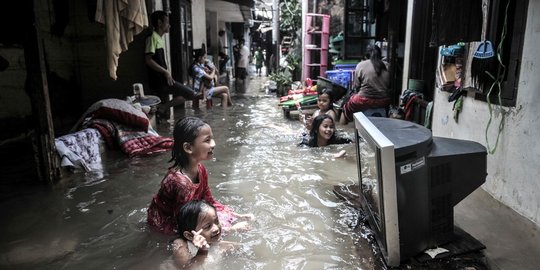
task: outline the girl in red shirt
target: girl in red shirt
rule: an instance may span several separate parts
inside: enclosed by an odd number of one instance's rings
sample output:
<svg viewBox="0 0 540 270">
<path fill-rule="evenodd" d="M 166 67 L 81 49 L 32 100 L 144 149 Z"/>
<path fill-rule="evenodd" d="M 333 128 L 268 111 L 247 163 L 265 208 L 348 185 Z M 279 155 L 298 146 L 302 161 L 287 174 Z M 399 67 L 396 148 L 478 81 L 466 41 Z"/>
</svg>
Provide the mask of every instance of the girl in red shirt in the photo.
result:
<svg viewBox="0 0 540 270">
<path fill-rule="evenodd" d="M 185 117 L 176 123 L 173 131 L 174 142 L 171 161 L 175 162 L 169 169 L 161 184 L 159 191 L 153 198 L 147 211 L 147 223 L 153 229 L 166 234 L 175 234 L 177 229 L 177 213 L 181 206 L 192 200 L 205 200 L 216 208 L 220 222 L 225 230 L 236 229 L 249 229 L 248 223 L 244 221 L 233 224 L 237 218 L 253 219 L 253 214 L 236 214 L 231 208 L 223 205 L 214 199 L 208 184 L 208 173 L 201 161 L 212 159 L 215 143 L 211 127 L 199 118 L 193 117 Z"/>
</svg>

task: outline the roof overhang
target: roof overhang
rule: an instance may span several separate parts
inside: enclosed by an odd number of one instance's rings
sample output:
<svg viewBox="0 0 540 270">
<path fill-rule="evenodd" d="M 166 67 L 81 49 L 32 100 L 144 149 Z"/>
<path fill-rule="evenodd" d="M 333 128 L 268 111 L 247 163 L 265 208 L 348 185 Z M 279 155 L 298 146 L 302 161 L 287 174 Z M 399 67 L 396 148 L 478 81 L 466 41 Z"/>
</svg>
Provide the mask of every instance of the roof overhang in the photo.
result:
<svg viewBox="0 0 540 270">
<path fill-rule="evenodd" d="M 232 22 L 248 22 L 252 17 L 251 10 L 254 5 L 254 0 L 206 0 L 206 9 L 217 13 L 218 19 L 219 21 Z"/>
</svg>

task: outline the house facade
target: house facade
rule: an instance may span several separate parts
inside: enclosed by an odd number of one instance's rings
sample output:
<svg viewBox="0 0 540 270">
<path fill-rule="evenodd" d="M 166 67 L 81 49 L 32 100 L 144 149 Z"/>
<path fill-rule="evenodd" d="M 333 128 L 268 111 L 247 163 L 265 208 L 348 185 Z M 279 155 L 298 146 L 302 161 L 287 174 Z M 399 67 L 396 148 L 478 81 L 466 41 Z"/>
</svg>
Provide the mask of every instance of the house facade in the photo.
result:
<svg viewBox="0 0 540 270">
<path fill-rule="evenodd" d="M 448 101 L 449 93 L 435 88 L 432 121 L 433 136 L 442 136 L 476 141 L 487 147 L 492 153 L 488 154 L 488 173 L 486 182 L 482 187 L 495 198 L 540 226 L 540 183 L 538 179 L 540 174 L 540 145 L 537 141 L 540 129 L 540 106 L 535 102 L 540 102 L 540 53 L 536 47 L 540 42 L 540 1 L 513 1 L 521 6 L 521 12 L 509 15 L 508 19 L 515 23 L 521 19 L 525 21 L 522 28 L 508 29 L 508 31 L 523 31 L 521 54 L 510 60 L 516 65 L 508 65 L 509 73 L 515 75 L 515 83 L 506 83 L 510 76 L 505 76 L 505 87 L 512 89 L 514 104 L 502 106 L 495 104 L 490 105 L 483 99 L 476 97 L 475 91 L 467 91 L 467 96 L 463 99 L 462 108 L 457 122 L 454 117 L 453 103 Z M 518 46 L 517 51 L 521 48 L 516 42 L 509 46 Z M 497 93 L 493 92 L 492 97 L 497 98 Z"/>
</svg>

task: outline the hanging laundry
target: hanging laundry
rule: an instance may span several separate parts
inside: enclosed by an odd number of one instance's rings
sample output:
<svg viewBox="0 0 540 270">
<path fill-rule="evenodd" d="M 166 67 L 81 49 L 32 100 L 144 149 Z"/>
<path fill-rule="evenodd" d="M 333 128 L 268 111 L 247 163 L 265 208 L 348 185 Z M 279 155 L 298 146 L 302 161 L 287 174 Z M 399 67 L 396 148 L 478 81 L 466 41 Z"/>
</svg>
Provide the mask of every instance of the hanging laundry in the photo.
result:
<svg viewBox="0 0 540 270">
<path fill-rule="evenodd" d="M 409 121 L 413 119 L 414 106 L 416 98 L 417 99 L 424 99 L 424 95 L 421 93 L 412 90 L 406 89 L 403 93 L 400 98 L 400 103 L 403 108 L 404 113 L 405 115 L 404 119 Z"/>
<path fill-rule="evenodd" d="M 119 55 L 128 49 L 128 45 L 133 41 L 134 37 L 148 27 L 148 19 L 145 0 L 97 0 L 97 5 L 95 17 L 95 21 L 105 24 L 107 41 L 108 53 L 108 61 L 109 76 L 114 80 L 118 79 L 116 74 L 118 63 Z"/>
</svg>

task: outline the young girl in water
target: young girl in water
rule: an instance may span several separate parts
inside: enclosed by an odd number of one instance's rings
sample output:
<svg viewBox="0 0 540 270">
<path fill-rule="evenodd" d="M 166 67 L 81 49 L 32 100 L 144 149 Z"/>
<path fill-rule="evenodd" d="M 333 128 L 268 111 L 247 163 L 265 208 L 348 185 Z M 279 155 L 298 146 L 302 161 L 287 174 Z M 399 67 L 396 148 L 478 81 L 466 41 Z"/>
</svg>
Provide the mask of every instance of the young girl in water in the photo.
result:
<svg viewBox="0 0 540 270">
<path fill-rule="evenodd" d="M 159 191 L 153 198 L 147 211 L 147 223 L 154 230 L 167 234 L 175 234 L 177 227 L 177 215 L 179 208 L 189 201 L 204 199 L 217 209 L 220 221 L 225 230 L 247 229 L 249 225 L 245 221 L 233 224 L 237 218 L 253 219 L 253 214 L 240 215 L 215 200 L 208 185 L 208 175 L 204 165 L 199 162 L 206 160 L 211 160 L 215 144 L 211 127 L 199 118 L 193 117 L 185 117 L 176 123 L 173 132 L 174 142 L 171 161 L 175 162 L 169 169 L 161 184 Z"/>
<path fill-rule="evenodd" d="M 234 243 L 225 241 L 222 241 L 222 230 L 216 210 L 214 206 L 203 200 L 196 200 L 188 202 L 181 207 L 177 215 L 178 223 L 178 232 L 179 238 L 172 243 L 173 259 L 176 265 L 182 267 L 195 263 L 202 263 L 204 259 L 208 254 L 209 249 L 213 246 L 220 246 L 219 252 L 225 252 L 234 249 Z"/>
<path fill-rule="evenodd" d="M 352 142 L 349 138 L 345 138 L 336 136 L 335 129 L 334 119 L 330 115 L 326 114 L 321 114 L 313 119 L 312 129 L 310 131 L 309 136 L 304 136 L 302 141 L 299 145 L 304 145 L 312 147 L 321 147 L 333 144 L 343 144 Z M 346 154 L 345 151 L 341 151 L 338 153 L 334 154 L 334 157 L 341 157 Z"/>
<path fill-rule="evenodd" d="M 305 126 L 308 131 L 312 131 L 312 125 L 314 117 L 315 119 L 319 115 L 325 114 L 330 116 L 334 121 L 336 118 L 336 113 L 333 108 L 334 100 L 333 93 L 331 89 L 323 88 L 320 93 L 317 100 L 317 105 L 319 109 L 314 112 L 311 116 L 306 119 L 304 114 L 300 114 L 300 121 L 305 122 Z"/>
</svg>

